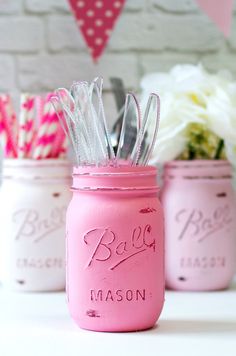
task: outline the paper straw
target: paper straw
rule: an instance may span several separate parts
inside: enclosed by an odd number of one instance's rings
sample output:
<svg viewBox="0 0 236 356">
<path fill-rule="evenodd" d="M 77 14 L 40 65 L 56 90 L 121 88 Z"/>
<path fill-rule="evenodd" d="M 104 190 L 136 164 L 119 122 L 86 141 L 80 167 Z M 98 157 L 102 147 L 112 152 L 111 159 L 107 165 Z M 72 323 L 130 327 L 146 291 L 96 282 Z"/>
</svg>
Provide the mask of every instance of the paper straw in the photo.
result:
<svg viewBox="0 0 236 356">
<path fill-rule="evenodd" d="M 15 111 L 13 105 L 10 95 L 6 94 L 1 94 L 0 98 L 1 97 L 3 105 L 5 110 L 6 118 L 12 131 L 12 136 L 16 139 L 17 137 L 17 133 L 18 129 L 17 124 L 17 119 Z"/>
<path fill-rule="evenodd" d="M 60 154 L 60 153 L 64 152 L 64 148 L 66 151 L 66 148 L 64 142 L 66 138 L 65 134 L 58 120 L 57 125 L 57 131 L 55 139 L 53 143 L 52 152 L 52 156 L 53 158 L 57 158 Z"/>
<path fill-rule="evenodd" d="M 7 116 L 4 104 L 1 97 L 0 100 L 0 140 L 5 157 L 10 158 L 16 158 L 17 156 L 16 144 L 14 140 L 13 133 L 11 129 L 10 124 L 8 121 Z"/>
<path fill-rule="evenodd" d="M 36 143 L 33 153 L 33 158 L 36 159 L 48 158 L 50 157 L 57 130 L 57 123 L 53 122 L 47 122 L 47 121 L 39 127 Z"/>
<path fill-rule="evenodd" d="M 69 141 L 67 136 L 65 134 L 63 130 L 64 137 L 63 135 L 63 141 L 62 141 L 57 154 L 55 157 L 61 158 L 65 158 L 68 150 L 69 145 Z"/>
<path fill-rule="evenodd" d="M 44 108 L 45 102 L 45 98 L 41 95 L 36 95 L 35 98 L 35 102 L 36 116 L 35 114 L 36 128 L 37 126 L 38 128 L 42 121 Z"/>
<path fill-rule="evenodd" d="M 19 126 L 18 149 L 18 157 L 20 158 L 24 158 L 29 157 L 32 146 L 32 141 L 34 133 L 34 114 L 35 110 L 34 101 L 35 100 L 34 96 L 27 94 L 22 94 L 21 97 L 21 103 L 19 121 Z"/>
<path fill-rule="evenodd" d="M 58 127 L 54 143 L 53 144 L 52 153 L 52 157 L 55 158 L 59 157 L 61 158 L 65 157 L 69 143 L 66 135 L 61 125 L 60 121 L 63 120 L 63 114 L 62 110 L 58 109 L 56 112 L 54 107 L 55 114 L 57 118 Z M 51 98 L 50 97 L 51 106 L 52 104 Z"/>
<path fill-rule="evenodd" d="M 58 121 L 57 116 L 53 107 L 50 101 L 52 95 L 51 93 L 47 95 L 45 102 L 42 118 L 39 129 L 33 154 L 33 159 L 39 159 L 48 158 L 52 156 L 53 143 L 55 140 L 58 129 Z"/>
<path fill-rule="evenodd" d="M 0 141 L 2 149 L 4 153 L 5 158 L 10 156 L 8 150 L 7 146 L 8 144 L 8 140 L 7 133 L 5 129 L 5 126 L 2 120 L 2 113 L 0 113 Z"/>
</svg>

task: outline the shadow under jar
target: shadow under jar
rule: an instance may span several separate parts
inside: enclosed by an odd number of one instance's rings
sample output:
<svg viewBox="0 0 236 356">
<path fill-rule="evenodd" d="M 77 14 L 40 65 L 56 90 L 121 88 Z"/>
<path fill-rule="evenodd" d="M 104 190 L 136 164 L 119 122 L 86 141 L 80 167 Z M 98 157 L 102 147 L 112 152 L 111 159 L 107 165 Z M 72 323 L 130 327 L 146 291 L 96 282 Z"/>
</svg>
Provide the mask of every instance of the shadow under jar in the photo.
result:
<svg viewBox="0 0 236 356">
<path fill-rule="evenodd" d="M 65 218 L 67 206 L 71 197 L 70 187 L 71 179 L 71 169 L 68 161 L 56 159 L 39 160 L 21 159 L 9 159 L 4 161 L 3 172 L 3 183 L 0 195 L 1 235 L 2 245 L 3 273 L 3 285 L 13 290 L 33 292 L 61 290 L 65 288 Z"/>
<path fill-rule="evenodd" d="M 72 317 L 81 328 L 98 331 L 130 331 L 146 329 L 152 327 L 157 320 L 162 310 L 164 299 L 164 267 L 163 216 L 162 209 L 157 194 L 158 190 L 156 179 L 157 172 L 155 167 L 127 167 L 74 168 L 73 181 L 73 197 L 67 212 L 67 293 L 69 309 Z"/>
<path fill-rule="evenodd" d="M 179 290 L 201 291 L 226 289 L 229 285 L 235 272 L 236 262 L 236 217 L 235 194 L 232 188 L 232 169 L 228 161 L 197 161 L 173 161 L 166 164 L 164 168 L 164 184 L 161 196 L 165 217 L 166 283 L 168 288 Z"/>
</svg>

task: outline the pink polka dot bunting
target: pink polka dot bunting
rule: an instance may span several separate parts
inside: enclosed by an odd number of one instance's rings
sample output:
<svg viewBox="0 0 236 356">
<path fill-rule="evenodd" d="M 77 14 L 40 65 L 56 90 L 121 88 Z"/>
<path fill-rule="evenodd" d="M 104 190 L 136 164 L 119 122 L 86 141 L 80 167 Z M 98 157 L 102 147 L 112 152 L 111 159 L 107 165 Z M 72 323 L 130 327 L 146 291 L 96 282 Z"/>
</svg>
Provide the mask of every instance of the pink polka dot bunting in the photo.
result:
<svg viewBox="0 0 236 356">
<path fill-rule="evenodd" d="M 69 0 L 69 2 L 81 32 L 84 38 L 90 53 L 95 62 L 102 54 L 105 49 L 113 29 L 117 20 L 123 9 L 126 0 Z"/>
</svg>

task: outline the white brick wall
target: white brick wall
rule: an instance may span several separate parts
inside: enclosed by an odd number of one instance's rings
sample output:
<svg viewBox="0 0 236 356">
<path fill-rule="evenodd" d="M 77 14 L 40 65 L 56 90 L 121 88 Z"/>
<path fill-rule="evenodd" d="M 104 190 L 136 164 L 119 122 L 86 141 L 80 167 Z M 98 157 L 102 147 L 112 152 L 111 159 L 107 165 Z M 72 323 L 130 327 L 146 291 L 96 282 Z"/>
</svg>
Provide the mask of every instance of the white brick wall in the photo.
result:
<svg viewBox="0 0 236 356">
<path fill-rule="evenodd" d="M 14 52 L 16 56 L 19 53 L 36 53 L 43 49 L 45 44 L 44 41 L 44 25 L 40 18 L 30 16 L 24 17 L 20 16 L 8 17 L 0 18 L 0 51 L 5 53 L 9 53 Z"/>
<path fill-rule="evenodd" d="M 0 0 L 0 91 L 7 91 L 15 93 L 21 90 L 39 92 L 53 89 L 58 86 L 69 86 L 74 79 L 90 79 L 96 75 L 102 75 L 105 79 L 105 87 L 109 90 L 109 76 L 116 75 L 124 79 L 127 89 L 138 89 L 140 78 L 144 73 L 157 70 L 167 70 L 176 63 L 196 63 L 201 60 L 209 69 L 216 70 L 222 68 L 228 68 L 236 74 L 236 14 L 235 14 L 230 38 L 226 40 L 217 28 L 197 6 L 195 0 L 127 0 L 124 12 L 118 22 L 107 49 L 97 66 L 93 63 L 88 54 L 84 43 L 71 14 L 67 0 Z M 107 101 L 111 101 L 109 94 Z"/>
<path fill-rule="evenodd" d="M 33 91 L 48 90 L 54 89 L 55 87 L 62 86 L 69 87 L 75 79 L 91 79 L 98 75 L 103 76 L 105 81 L 105 88 L 109 87 L 109 76 L 114 76 L 114 74 L 121 75 L 125 80 L 127 87 L 138 87 L 138 70 L 137 59 L 135 55 L 131 53 L 118 54 L 109 53 L 101 59 L 98 65 L 94 66 L 91 60 L 88 60 L 88 55 L 85 53 L 64 53 L 54 54 L 30 55 L 26 56 L 24 55 L 18 56 L 18 63 L 19 73 L 18 77 L 19 81 L 19 87 L 26 91 L 27 90 Z"/>
</svg>

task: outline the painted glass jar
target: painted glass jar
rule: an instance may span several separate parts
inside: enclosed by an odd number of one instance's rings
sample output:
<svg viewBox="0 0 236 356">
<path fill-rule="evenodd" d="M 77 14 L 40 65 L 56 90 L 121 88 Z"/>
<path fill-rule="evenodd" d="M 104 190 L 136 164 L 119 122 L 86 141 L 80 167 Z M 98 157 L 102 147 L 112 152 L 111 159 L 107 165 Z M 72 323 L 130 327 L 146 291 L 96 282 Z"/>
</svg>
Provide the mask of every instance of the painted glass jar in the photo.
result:
<svg viewBox="0 0 236 356">
<path fill-rule="evenodd" d="M 161 196 L 165 216 L 166 250 L 166 283 L 169 288 L 180 290 L 218 290 L 228 287 L 235 272 L 236 260 L 236 219 L 235 196 L 232 187 L 232 169 L 228 161 L 199 161 L 175 161 L 167 163 L 164 169 L 164 185 Z"/>
<path fill-rule="evenodd" d="M 0 196 L 1 237 L 2 243 L 3 267 L 3 284 L 11 289 L 21 291 L 48 291 L 61 290 L 65 288 L 65 214 L 68 203 L 71 197 L 70 187 L 71 179 L 71 170 L 69 164 L 66 160 L 50 159 L 44 160 L 12 159 L 4 160 L 3 175 L 3 183 Z"/>
<path fill-rule="evenodd" d="M 152 327 L 157 320 L 162 309 L 164 298 L 164 281 L 163 212 L 157 195 L 156 174 L 156 167 L 126 167 L 119 168 L 110 167 L 90 168 L 75 168 L 73 176 L 73 197 L 67 212 L 67 292 L 69 309 L 73 318 L 80 327 L 87 329 L 99 331 L 128 331 L 146 329 Z"/>
</svg>

